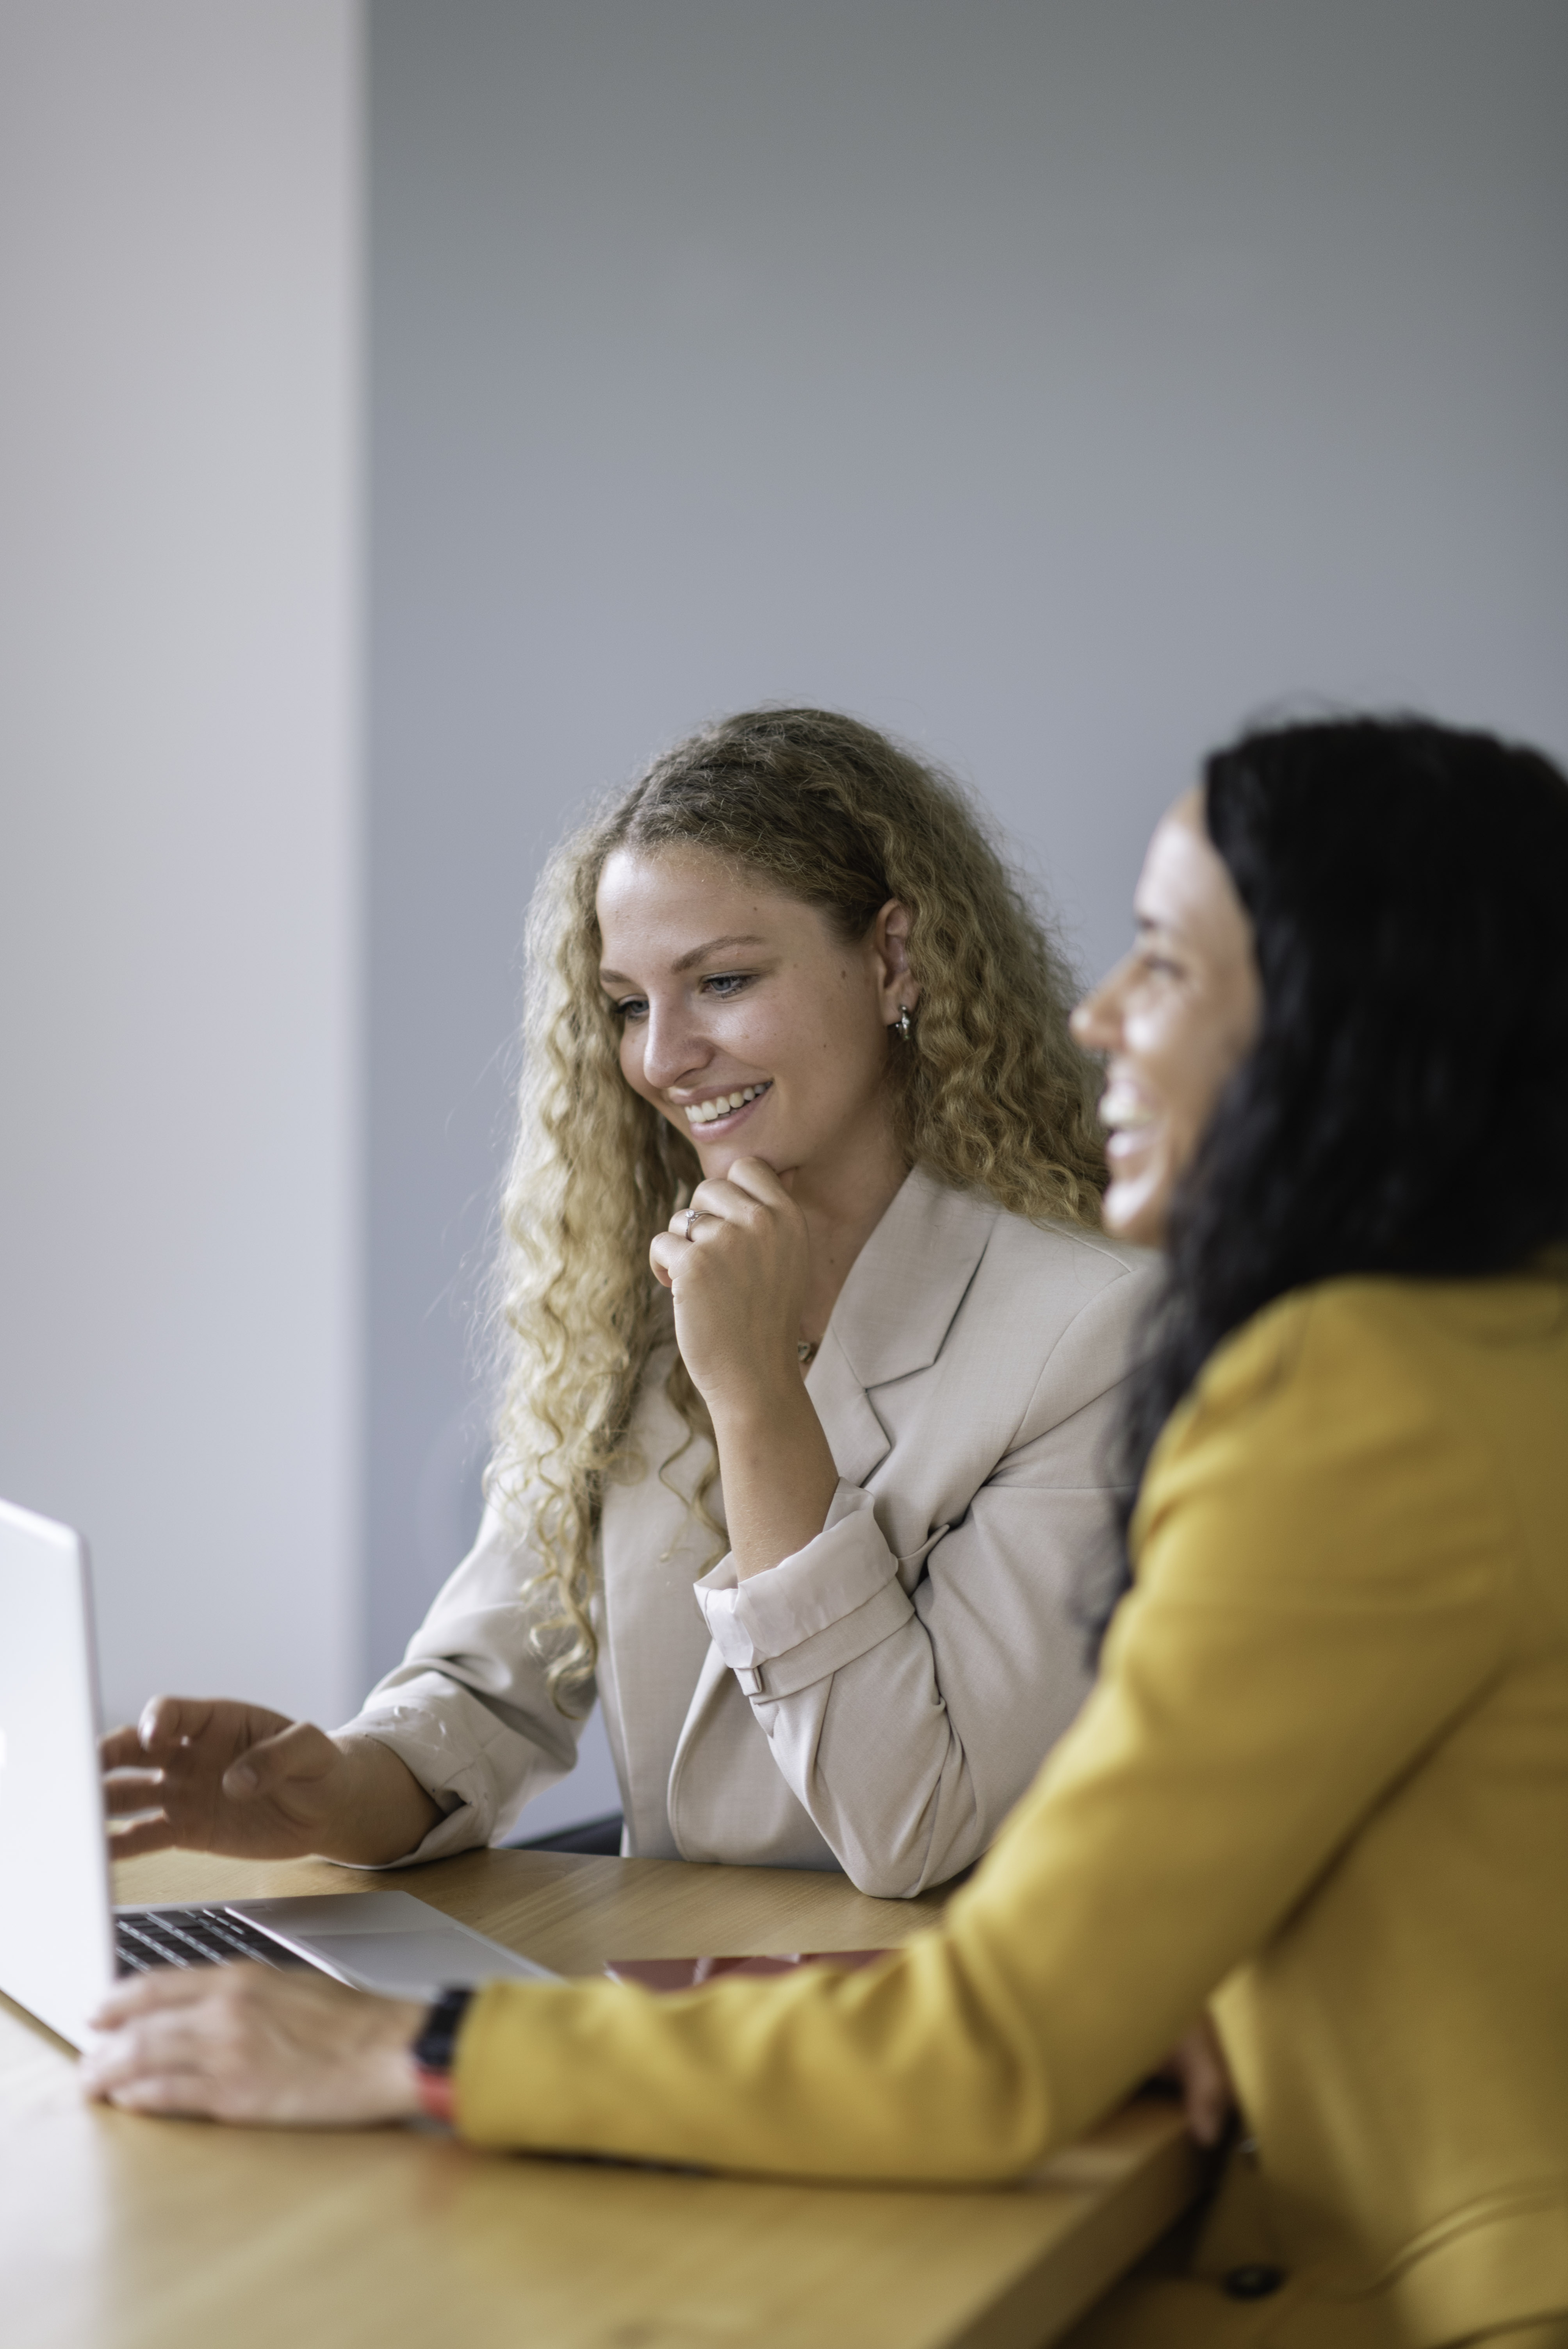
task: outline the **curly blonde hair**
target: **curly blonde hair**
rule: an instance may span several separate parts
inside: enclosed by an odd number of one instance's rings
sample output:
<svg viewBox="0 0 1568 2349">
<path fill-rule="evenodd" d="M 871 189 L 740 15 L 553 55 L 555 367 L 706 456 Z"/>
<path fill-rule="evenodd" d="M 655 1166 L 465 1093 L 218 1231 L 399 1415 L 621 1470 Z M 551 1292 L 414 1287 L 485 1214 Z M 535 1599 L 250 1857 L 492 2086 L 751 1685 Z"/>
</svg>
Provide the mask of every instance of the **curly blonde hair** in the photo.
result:
<svg viewBox="0 0 1568 2349">
<path fill-rule="evenodd" d="M 1088 1063 L 1068 1036 L 1067 967 L 958 784 L 873 730 L 846 716 L 812 709 L 766 708 L 711 724 L 668 752 L 555 851 L 531 905 L 517 1144 L 505 1188 L 494 1297 L 503 1385 L 488 1488 L 525 1529 L 541 1565 L 529 1585 L 533 1639 L 558 1707 L 574 1712 L 589 1695 L 597 1651 L 591 1614 L 595 1537 L 605 1486 L 645 1471 L 628 1431 L 648 1356 L 672 1331 L 666 1299 L 649 1271 L 648 1247 L 702 1175 L 696 1150 L 621 1075 L 618 1024 L 600 986 L 596 895 L 603 864 L 615 849 L 700 845 L 820 910 L 846 941 L 861 940 L 890 898 L 909 911 L 908 963 L 921 991 L 913 1038 L 887 1061 L 897 1136 L 906 1160 L 952 1185 L 976 1186 L 1019 1216 L 1096 1226 L 1104 1170 Z M 709 1447 L 691 1506 L 716 1536 L 721 1531 L 706 1505 L 717 1472 L 707 1412 L 677 1353 L 665 1389 L 693 1443 Z"/>
</svg>

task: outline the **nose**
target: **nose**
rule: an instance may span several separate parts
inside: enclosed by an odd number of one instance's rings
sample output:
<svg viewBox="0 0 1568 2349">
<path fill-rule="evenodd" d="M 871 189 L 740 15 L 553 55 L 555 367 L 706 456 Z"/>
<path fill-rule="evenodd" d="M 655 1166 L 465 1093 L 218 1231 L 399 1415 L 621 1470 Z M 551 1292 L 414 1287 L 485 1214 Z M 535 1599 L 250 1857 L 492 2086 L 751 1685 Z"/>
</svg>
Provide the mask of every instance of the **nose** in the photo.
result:
<svg viewBox="0 0 1568 2349">
<path fill-rule="evenodd" d="M 696 1075 L 712 1057 L 712 1048 L 693 1024 L 684 995 L 666 1004 L 650 998 L 647 1017 L 642 1031 L 644 1080 L 650 1087 L 662 1090 Z"/>
<path fill-rule="evenodd" d="M 1120 1046 L 1122 1001 L 1130 957 L 1118 963 L 1079 1002 L 1070 1016 L 1069 1025 L 1076 1040 L 1086 1050 L 1103 1052 L 1114 1051 Z"/>
</svg>

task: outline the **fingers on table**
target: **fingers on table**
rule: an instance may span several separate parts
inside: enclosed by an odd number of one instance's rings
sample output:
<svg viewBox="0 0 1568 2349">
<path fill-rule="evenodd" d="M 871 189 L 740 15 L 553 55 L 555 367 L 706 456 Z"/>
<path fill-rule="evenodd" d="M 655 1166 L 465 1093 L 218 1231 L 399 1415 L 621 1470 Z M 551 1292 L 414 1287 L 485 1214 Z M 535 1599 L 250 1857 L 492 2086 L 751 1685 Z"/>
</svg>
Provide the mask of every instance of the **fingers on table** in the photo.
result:
<svg viewBox="0 0 1568 2349">
<path fill-rule="evenodd" d="M 96 2100 L 110 2103 L 122 2111 L 168 2117 L 203 2118 L 214 2116 L 219 2098 L 214 2084 L 201 2075 L 160 2072 L 115 2081 L 91 2075 L 83 2082 L 88 2094 Z"/>
<path fill-rule="evenodd" d="M 412 2104 L 382 2094 L 366 2106 L 363 2095 L 322 2109 L 319 2089 L 341 2046 L 345 2009 L 354 2005 L 387 2005 L 328 1982 L 297 1981 L 253 1963 L 152 1971 L 110 1992 L 93 2020 L 102 2035 L 84 2056 L 80 2083 L 88 2095 L 139 2113 L 201 2116 L 237 2123 L 398 2118 Z M 411 2034 L 407 2011 L 390 2002 L 400 2051 Z"/>
<path fill-rule="evenodd" d="M 84 2057 L 82 2083 L 88 2095 L 131 2109 L 168 2113 L 206 2113 L 214 2110 L 223 2093 L 224 2081 L 244 2059 L 250 1999 L 245 1986 L 222 1977 L 261 1973 L 262 1968 L 159 1969 L 109 1992 L 93 2020 L 107 2035 Z"/>
</svg>

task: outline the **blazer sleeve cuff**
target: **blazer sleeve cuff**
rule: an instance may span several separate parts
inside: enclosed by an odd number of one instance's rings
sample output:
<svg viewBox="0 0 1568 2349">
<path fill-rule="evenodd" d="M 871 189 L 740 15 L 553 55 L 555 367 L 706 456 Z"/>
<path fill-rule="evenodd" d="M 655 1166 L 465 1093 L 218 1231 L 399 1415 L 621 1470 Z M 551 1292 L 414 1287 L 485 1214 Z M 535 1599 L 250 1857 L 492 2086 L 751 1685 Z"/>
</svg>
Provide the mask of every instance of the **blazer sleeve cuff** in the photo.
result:
<svg viewBox="0 0 1568 2349">
<path fill-rule="evenodd" d="M 897 1563 L 878 1525 L 871 1497 L 864 1490 L 840 1483 L 821 1534 L 779 1565 L 742 1583 L 728 1555 L 694 1587 L 715 1646 L 748 1695 L 786 1695 L 841 1668 L 901 1628 L 913 1609 L 897 1577 Z"/>
<path fill-rule="evenodd" d="M 454 1734 L 455 1724 L 446 1718 L 451 1703 L 451 1689 L 427 1676 L 429 1685 L 423 1691 L 418 1680 L 395 1696 L 376 1697 L 337 1733 L 368 1736 L 390 1748 L 444 1813 L 415 1848 L 385 1867 L 398 1868 L 418 1865 L 488 1843 L 501 1807 L 494 1775 L 481 1740 Z"/>
</svg>

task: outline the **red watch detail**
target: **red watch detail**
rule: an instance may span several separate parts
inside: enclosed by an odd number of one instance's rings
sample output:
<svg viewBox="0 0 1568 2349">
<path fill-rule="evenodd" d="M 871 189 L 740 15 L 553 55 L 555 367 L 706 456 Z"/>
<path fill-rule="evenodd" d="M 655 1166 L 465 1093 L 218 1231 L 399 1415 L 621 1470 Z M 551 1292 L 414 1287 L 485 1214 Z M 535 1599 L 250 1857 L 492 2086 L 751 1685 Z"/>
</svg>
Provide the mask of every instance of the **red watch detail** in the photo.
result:
<svg viewBox="0 0 1568 2349">
<path fill-rule="evenodd" d="M 454 2125 L 454 2101 L 452 2078 L 449 2072 L 428 2070 L 420 2067 L 416 2070 L 417 2093 L 421 2109 L 427 2116 L 449 2127 Z"/>
</svg>

